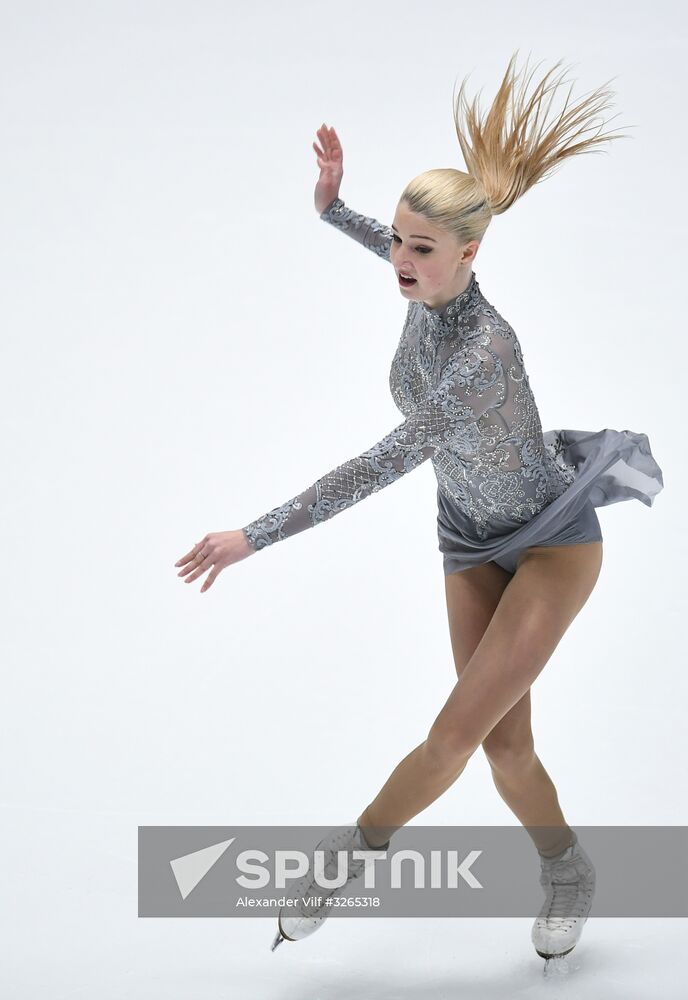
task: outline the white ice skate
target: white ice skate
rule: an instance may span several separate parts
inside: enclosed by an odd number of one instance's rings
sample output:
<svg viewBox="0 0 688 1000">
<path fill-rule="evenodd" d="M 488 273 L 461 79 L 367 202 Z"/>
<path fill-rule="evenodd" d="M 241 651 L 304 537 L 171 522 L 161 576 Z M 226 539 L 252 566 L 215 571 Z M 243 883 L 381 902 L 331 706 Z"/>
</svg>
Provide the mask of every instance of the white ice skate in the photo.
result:
<svg viewBox="0 0 688 1000">
<path fill-rule="evenodd" d="M 325 900 L 340 895 L 349 883 L 363 875 L 365 868 L 365 858 L 353 859 L 353 851 L 366 851 L 369 857 L 375 857 L 375 850 L 384 852 L 389 845 L 389 841 L 380 848 L 371 849 L 364 839 L 361 830 L 357 823 L 351 826 L 334 828 L 319 842 L 314 851 L 323 851 L 324 874 L 326 879 L 334 879 L 338 873 L 338 852 L 346 852 L 346 862 L 342 859 L 342 872 L 346 863 L 347 878 L 343 885 L 330 889 L 322 887 L 315 880 L 314 859 L 310 863 L 308 871 L 288 892 L 289 897 L 296 901 L 294 905 L 281 908 L 278 915 L 278 931 L 271 946 L 272 952 L 284 940 L 296 941 L 308 936 L 320 927 L 331 911 Z"/>
<path fill-rule="evenodd" d="M 575 841 L 564 852 L 550 859 L 540 856 L 541 866 L 540 883 L 546 893 L 546 900 L 532 928 L 531 939 L 538 954 L 545 959 L 559 958 L 569 953 L 577 944 L 591 908 L 595 885 L 595 870 L 589 857 L 580 846 L 574 832 Z"/>
</svg>

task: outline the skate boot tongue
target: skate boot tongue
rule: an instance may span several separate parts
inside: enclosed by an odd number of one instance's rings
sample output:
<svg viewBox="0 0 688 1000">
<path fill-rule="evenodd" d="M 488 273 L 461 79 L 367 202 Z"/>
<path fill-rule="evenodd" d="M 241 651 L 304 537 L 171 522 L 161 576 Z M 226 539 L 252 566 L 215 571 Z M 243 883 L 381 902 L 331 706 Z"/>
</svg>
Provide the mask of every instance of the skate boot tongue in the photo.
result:
<svg viewBox="0 0 688 1000">
<path fill-rule="evenodd" d="M 389 848 L 391 841 L 390 839 L 384 844 L 377 847 L 369 844 L 366 839 L 362 829 L 358 823 L 356 823 L 357 829 L 358 839 L 363 850 L 377 850 L 384 851 Z"/>
<path fill-rule="evenodd" d="M 560 862 L 565 862 L 571 860 L 575 851 L 576 844 L 574 844 L 565 849 L 561 854 L 556 856 L 553 860 Z"/>
<path fill-rule="evenodd" d="M 318 885 L 315 875 L 315 856 L 311 861 L 308 870 L 289 891 L 291 902 L 288 908 L 281 908 L 278 915 L 278 933 L 273 944 L 273 949 L 285 938 L 293 941 L 301 939 L 311 934 L 321 926 L 331 911 L 327 901 L 341 894 L 346 886 L 364 874 L 366 862 L 364 858 L 353 858 L 354 852 L 383 852 L 388 844 L 378 848 L 369 846 L 358 823 L 355 821 L 347 827 L 336 827 L 323 837 L 313 851 L 322 851 L 323 873 L 329 881 L 340 875 L 340 853 L 346 856 L 343 860 L 347 875 L 345 883 L 341 886 L 330 888 Z"/>
<path fill-rule="evenodd" d="M 554 855 L 550 854 L 548 855 L 538 851 L 540 858 L 549 862 L 553 861 L 568 860 L 571 858 L 578 842 L 577 834 L 574 831 L 572 842 L 562 851 Z"/>
</svg>

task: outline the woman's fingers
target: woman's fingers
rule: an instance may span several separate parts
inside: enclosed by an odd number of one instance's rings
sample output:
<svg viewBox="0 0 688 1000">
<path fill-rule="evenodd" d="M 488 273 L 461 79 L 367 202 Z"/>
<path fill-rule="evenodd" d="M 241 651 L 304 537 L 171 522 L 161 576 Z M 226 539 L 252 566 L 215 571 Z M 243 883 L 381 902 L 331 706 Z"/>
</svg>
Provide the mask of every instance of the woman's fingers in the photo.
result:
<svg viewBox="0 0 688 1000">
<path fill-rule="evenodd" d="M 335 152 L 341 149 L 341 145 L 337 136 L 336 132 L 333 127 L 332 129 L 328 130 L 328 136 L 327 140 L 328 142 L 329 152 Z"/>
<path fill-rule="evenodd" d="M 191 583 L 208 570 L 212 571 L 201 588 L 202 592 L 209 588 L 223 568 L 246 558 L 256 551 L 242 529 L 223 532 L 211 532 L 188 553 L 174 564 L 184 566 L 177 576 L 186 577 L 184 582 Z"/>
<path fill-rule="evenodd" d="M 321 143 L 322 149 L 318 148 L 314 143 L 313 145 L 317 155 L 328 161 L 335 155 L 341 153 L 341 144 L 340 144 L 334 128 L 327 128 L 324 124 L 317 131 L 317 135 Z"/>
<path fill-rule="evenodd" d="M 186 567 L 179 572 L 177 576 L 186 577 L 185 583 L 195 579 L 211 565 L 212 565 L 211 554 L 209 554 L 204 557 L 198 552 L 194 559 L 190 560 Z M 189 572 L 191 576 L 187 576 Z"/>
<path fill-rule="evenodd" d="M 327 158 L 326 152 L 327 148 L 327 144 L 320 130 L 317 133 L 321 143 L 320 148 L 314 141 L 313 147 L 318 157 L 325 159 Z"/>
<path fill-rule="evenodd" d="M 212 570 L 200 589 L 201 593 L 207 590 L 212 584 L 224 567 L 223 562 L 216 562 L 216 556 L 208 555 L 196 568 L 190 567 L 192 571 L 190 575 L 185 579 L 184 583 L 190 583 L 194 581 L 209 569 Z"/>
<path fill-rule="evenodd" d="M 192 569 L 191 575 L 188 576 L 184 582 L 188 583 L 192 582 L 205 572 L 208 569 L 213 565 L 212 557 L 208 556 L 195 568 L 190 566 L 191 571 Z"/>
<path fill-rule="evenodd" d="M 198 543 L 186 554 L 177 561 L 174 565 L 177 566 L 182 566 L 189 562 L 200 552 L 204 545 L 208 540 L 208 536 L 206 536 Z"/>
<path fill-rule="evenodd" d="M 202 593 L 208 589 L 212 584 L 220 572 L 222 567 L 214 567 L 213 569 L 200 589 L 200 593 Z"/>
</svg>

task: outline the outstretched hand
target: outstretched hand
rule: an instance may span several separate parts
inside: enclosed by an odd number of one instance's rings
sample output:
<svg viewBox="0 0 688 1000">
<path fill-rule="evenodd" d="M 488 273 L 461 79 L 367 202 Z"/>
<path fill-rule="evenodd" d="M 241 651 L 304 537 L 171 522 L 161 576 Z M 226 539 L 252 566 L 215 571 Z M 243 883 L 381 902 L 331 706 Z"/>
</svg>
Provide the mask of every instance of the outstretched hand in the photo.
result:
<svg viewBox="0 0 688 1000">
<path fill-rule="evenodd" d="M 320 176 L 315 188 L 314 201 L 316 210 L 320 213 L 338 196 L 343 174 L 343 153 L 341 144 L 334 128 L 330 128 L 323 124 L 316 133 L 320 141 L 322 148 L 315 143 L 312 144 L 315 151 L 318 165 L 320 169 Z"/>
<path fill-rule="evenodd" d="M 212 567 L 212 570 L 202 586 L 200 592 L 207 590 L 225 567 L 242 560 L 255 552 L 242 530 L 232 530 L 208 534 L 173 565 L 185 567 L 177 574 L 181 577 L 186 577 L 185 583 L 190 583 Z"/>
</svg>

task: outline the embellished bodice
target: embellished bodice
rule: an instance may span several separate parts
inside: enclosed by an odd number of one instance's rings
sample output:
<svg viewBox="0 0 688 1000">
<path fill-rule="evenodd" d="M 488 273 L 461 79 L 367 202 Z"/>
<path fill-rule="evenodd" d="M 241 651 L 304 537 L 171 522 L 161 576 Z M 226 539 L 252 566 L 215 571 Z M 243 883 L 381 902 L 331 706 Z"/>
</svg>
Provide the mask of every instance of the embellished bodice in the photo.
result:
<svg viewBox="0 0 688 1000">
<path fill-rule="evenodd" d="M 574 470 L 563 462 L 555 442 L 545 444 L 539 415 L 527 375 L 518 338 L 510 325 L 483 296 L 474 272 L 466 289 L 440 309 L 433 309 L 421 301 L 411 301 L 389 373 L 389 387 L 395 403 L 405 420 L 367 451 L 320 478 L 307 490 L 247 525 L 243 530 L 252 546 L 258 549 L 325 520 L 392 482 L 430 458 L 441 494 L 460 511 L 462 522 L 477 540 L 500 535 L 522 525 L 563 492 L 573 479 Z M 320 217 L 389 262 L 392 230 L 373 219 L 356 214 L 337 197 Z"/>
<path fill-rule="evenodd" d="M 567 487 L 574 473 L 559 460 L 553 448 L 545 445 L 539 414 L 524 365 L 519 341 L 509 323 L 484 299 L 474 274 L 467 291 L 453 301 L 449 316 L 416 301 L 410 301 L 405 325 L 390 368 L 389 385 L 395 404 L 406 417 L 412 416 L 451 373 L 461 405 L 457 409 L 453 431 L 430 457 L 441 492 L 462 511 L 477 539 L 509 531 L 530 519 Z"/>
</svg>

